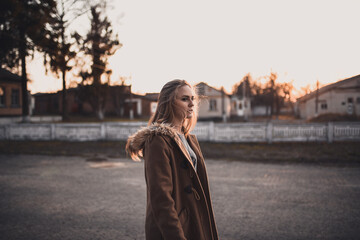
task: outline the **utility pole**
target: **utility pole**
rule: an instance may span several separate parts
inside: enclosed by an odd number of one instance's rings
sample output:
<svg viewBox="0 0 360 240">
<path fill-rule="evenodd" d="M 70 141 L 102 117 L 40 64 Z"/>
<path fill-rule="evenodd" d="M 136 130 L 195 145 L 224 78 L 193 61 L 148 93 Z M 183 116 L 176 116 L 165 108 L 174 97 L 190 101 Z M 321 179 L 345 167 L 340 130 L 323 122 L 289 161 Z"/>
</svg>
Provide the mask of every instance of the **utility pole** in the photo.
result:
<svg viewBox="0 0 360 240">
<path fill-rule="evenodd" d="M 244 79 L 243 84 L 243 89 L 242 87 L 243 93 L 243 100 L 242 98 L 243 102 L 243 108 L 244 120 L 247 121 L 247 110 L 248 104 L 245 102 L 247 101 L 246 98 L 246 81 L 247 83 L 246 79 Z"/>
<path fill-rule="evenodd" d="M 131 121 L 134 117 L 133 108 L 133 100 L 132 91 L 131 89 L 132 85 L 130 85 L 130 105 L 129 116 Z"/>
<path fill-rule="evenodd" d="M 319 95 L 319 82 L 317 79 L 316 87 L 316 91 L 315 106 L 315 117 L 319 116 L 318 115 L 318 111 Z"/>
<path fill-rule="evenodd" d="M 226 117 L 225 108 L 225 96 L 224 89 L 225 88 L 221 87 L 221 96 L 222 102 L 221 100 L 222 106 L 222 116 L 223 122 L 226 122 L 227 121 Z"/>
</svg>

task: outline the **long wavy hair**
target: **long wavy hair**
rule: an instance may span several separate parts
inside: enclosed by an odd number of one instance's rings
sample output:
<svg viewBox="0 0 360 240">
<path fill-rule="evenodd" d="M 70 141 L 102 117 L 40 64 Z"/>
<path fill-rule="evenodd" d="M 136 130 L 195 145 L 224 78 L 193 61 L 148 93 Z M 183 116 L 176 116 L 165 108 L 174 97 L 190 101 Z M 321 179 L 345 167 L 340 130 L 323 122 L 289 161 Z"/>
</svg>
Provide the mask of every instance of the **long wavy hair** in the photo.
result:
<svg viewBox="0 0 360 240">
<path fill-rule="evenodd" d="M 184 120 L 182 126 L 182 130 L 185 136 L 189 134 L 189 133 L 195 126 L 197 121 L 198 111 L 198 99 L 196 89 L 190 85 L 187 81 L 183 80 L 176 79 L 166 83 L 161 90 L 159 95 L 157 107 L 155 112 L 148 122 L 148 126 L 154 123 L 166 123 L 172 125 L 174 118 L 175 120 L 176 111 L 182 111 L 178 107 L 175 102 L 177 94 L 179 89 L 184 86 L 188 86 L 192 89 L 194 98 L 193 105 L 194 103 L 194 110 L 191 118 L 187 119 L 186 116 L 186 112 L 180 112 L 184 116 Z"/>
</svg>

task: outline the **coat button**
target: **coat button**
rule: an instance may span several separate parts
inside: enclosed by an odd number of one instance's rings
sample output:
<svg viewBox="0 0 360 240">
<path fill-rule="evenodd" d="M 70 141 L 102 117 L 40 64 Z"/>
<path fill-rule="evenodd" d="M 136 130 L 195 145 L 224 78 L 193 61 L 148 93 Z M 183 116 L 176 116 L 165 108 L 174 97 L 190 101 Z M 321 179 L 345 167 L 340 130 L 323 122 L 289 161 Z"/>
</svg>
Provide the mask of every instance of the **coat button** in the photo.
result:
<svg viewBox="0 0 360 240">
<path fill-rule="evenodd" d="M 192 192 L 192 187 L 193 186 L 189 185 L 185 187 L 184 190 L 186 193 L 191 194 Z"/>
</svg>

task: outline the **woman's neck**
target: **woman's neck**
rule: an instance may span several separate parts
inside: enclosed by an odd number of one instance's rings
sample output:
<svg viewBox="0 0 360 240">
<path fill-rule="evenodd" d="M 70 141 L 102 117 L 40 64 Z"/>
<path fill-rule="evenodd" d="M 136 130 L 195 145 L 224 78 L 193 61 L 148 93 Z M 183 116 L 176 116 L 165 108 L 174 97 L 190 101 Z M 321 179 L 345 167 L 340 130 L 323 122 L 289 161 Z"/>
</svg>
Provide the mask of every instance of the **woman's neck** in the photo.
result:
<svg viewBox="0 0 360 240">
<path fill-rule="evenodd" d="M 183 134 L 181 126 L 174 126 L 175 129 L 177 133 L 182 134 Z"/>
<path fill-rule="evenodd" d="M 180 123 L 174 123 L 172 124 L 177 133 L 182 134 L 183 134 L 182 129 L 182 124 Z"/>
<path fill-rule="evenodd" d="M 182 128 L 184 124 L 184 120 L 182 121 L 178 119 L 173 119 L 172 124 L 171 124 L 174 128 L 179 134 L 183 134 Z"/>
</svg>

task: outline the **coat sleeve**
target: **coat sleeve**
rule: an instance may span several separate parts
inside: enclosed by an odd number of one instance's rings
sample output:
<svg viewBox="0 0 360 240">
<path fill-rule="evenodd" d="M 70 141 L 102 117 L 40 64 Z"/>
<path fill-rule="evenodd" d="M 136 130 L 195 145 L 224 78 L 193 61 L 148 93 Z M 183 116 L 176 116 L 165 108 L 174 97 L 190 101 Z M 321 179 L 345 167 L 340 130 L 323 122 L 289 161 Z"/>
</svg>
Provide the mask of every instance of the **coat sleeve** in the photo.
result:
<svg viewBox="0 0 360 240">
<path fill-rule="evenodd" d="M 145 161 L 145 175 L 148 193 L 148 201 L 150 201 L 150 206 L 156 222 L 165 240 L 186 240 L 184 233 L 175 208 L 175 203 L 172 197 L 173 186 L 172 173 L 170 162 L 170 149 L 168 144 L 162 136 L 154 136 L 151 142 L 145 145 L 144 159 Z"/>
</svg>

